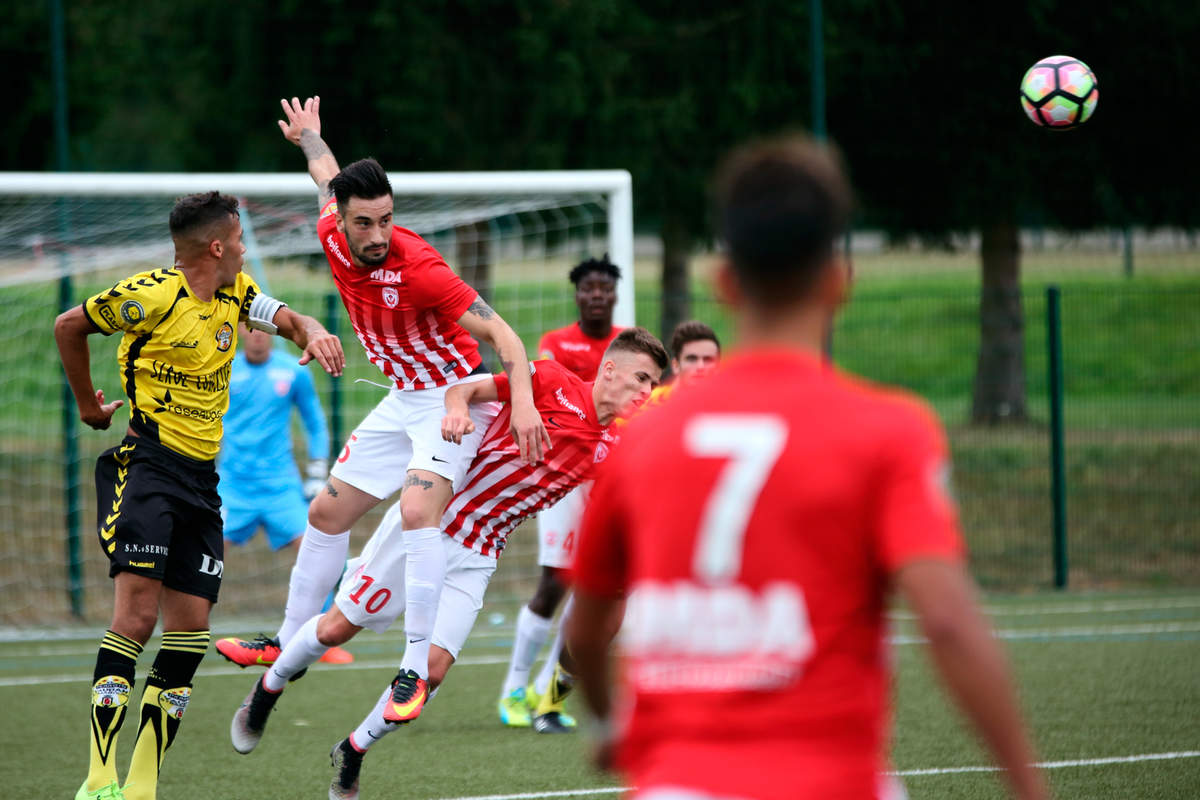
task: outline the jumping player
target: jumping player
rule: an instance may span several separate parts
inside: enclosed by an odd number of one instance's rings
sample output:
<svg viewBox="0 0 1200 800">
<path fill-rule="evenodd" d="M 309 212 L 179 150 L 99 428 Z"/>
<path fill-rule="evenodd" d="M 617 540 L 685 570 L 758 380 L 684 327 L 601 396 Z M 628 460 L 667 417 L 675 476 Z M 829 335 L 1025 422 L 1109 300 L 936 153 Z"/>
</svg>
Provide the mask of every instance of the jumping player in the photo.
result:
<svg viewBox="0 0 1200 800">
<path fill-rule="evenodd" d="M 509 428 L 511 384 L 505 376 L 453 387 L 447 393 L 442 435 L 455 443 L 471 433 L 474 423 L 468 406 L 499 400 L 505 403 L 483 438 L 462 486 L 450 503 L 442 522 L 446 535 L 442 542 L 449 566 L 434 629 L 429 671 L 431 689 L 436 690 L 457 656 L 482 605 L 484 593 L 509 533 L 524 519 L 552 503 L 587 477 L 604 461 L 615 440 L 611 426 L 617 417 L 646 400 L 667 364 L 667 354 L 661 343 L 643 328 L 624 329 L 609 346 L 594 383 L 586 383 L 555 362 L 538 361 L 530 365 L 537 407 L 554 432 L 553 445 L 542 464 L 525 463 Z M 398 504 L 387 513 L 359 558 L 352 560 L 332 610 L 305 623 L 252 690 L 230 724 L 234 749 L 249 753 L 262 737 L 267 717 L 287 683 L 321 656 L 327 647 L 344 644 L 366 626 L 381 633 L 404 611 L 405 555 L 393 542 L 401 533 Z M 390 686 L 360 726 L 333 749 L 332 756 L 337 773 L 329 793 L 332 798 L 356 798 L 362 757 L 375 742 L 412 717 L 396 700 Z"/>
</svg>

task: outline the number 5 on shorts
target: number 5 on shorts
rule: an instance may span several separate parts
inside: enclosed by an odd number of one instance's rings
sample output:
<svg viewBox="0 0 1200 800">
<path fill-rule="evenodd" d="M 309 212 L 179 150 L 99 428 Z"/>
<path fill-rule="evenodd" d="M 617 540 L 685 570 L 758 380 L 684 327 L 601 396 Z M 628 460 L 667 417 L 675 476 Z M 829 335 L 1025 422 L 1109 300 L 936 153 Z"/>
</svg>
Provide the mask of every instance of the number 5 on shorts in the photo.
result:
<svg viewBox="0 0 1200 800">
<path fill-rule="evenodd" d="M 699 578 L 712 582 L 731 580 L 740 572 L 745 530 L 762 488 L 786 442 L 787 426 L 781 418 L 771 415 L 705 414 L 694 418 L 684 431 L 684 445 L 692 456 L 725 458 L 729 460 L 720 472 L 703 511 L 693 564 L 693 572 Z"/>
</svg>

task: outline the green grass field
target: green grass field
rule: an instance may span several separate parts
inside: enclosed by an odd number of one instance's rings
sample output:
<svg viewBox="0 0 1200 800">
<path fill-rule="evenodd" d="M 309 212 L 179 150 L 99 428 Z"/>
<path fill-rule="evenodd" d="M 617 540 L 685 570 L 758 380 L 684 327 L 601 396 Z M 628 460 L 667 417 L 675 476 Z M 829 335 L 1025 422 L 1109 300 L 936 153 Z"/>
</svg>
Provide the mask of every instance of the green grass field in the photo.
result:
<svg viewBox="0 0 1200 800">
<path fill-rule="evenodd" d="M 1200 682 L 1200 593 L 1164 592 L 990 596 L 984 600 L 1009 653 L 1048 778 L 1059 798 L 1193 799 L 1200 784 Z M 228 741 L 228 720 L 254 681 L 254 674 L 229 666 L 211 651 L 199 672 L 187 716 L 164 767 L 159 796 L 173 800 L 265 800 L 324 797 L 330 776 L 327 751 L 359 721 L 393 673 L 399 637 L 364 633 L 349 645 L 357 663 L 346 667 L 319 665 L 284 694 L 259 749 L 247 756 L 236 755 Z M 595 773 L 587 764 L 580 736 L 549 737 L 500 727 L 493 708 L 512 640 L 509 625 L 489 625 L 484 615 L 442 691 L 419 721 L 374 747 L 363 767 L 362 785 L 365 798 L 537 798 L 613 796 L 618 779 Z M 44 631 L 39 638 L 5 637 L 0 643 L 0 701 L 9 722 L 0 729 L 6 795 L 24 798 L 70 798 L 85 774 L 88 688 L 100 629 Z M 1005 796 L 985 755 L 938 688 L 908 615 L 895 614 L 896 692 L 893 762 L 913 798 L 973 800 Z M 217 634 L 251 634 L 267 622 L 241 622 L 216 617 Z M 132 749 L 133 726 L 127 722 L 121 741 L 121 773 Z M 139 685 L 157 646 L 154 639 L 140 663 Z"/>
</svg>

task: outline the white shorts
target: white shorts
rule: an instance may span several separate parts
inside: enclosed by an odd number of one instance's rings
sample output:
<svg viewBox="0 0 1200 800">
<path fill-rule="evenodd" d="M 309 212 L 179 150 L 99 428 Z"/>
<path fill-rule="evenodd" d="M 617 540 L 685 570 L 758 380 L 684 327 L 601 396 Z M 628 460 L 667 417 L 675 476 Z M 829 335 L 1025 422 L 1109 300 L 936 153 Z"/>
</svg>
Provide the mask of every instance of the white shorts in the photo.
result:
<svg viewBox="0 0 1200 800">
<path fill-rule="evenodd" d="M 403 614 L 405 603 L 405 554 L 400 505 L 396 503 L 388 510 L 360 555 L 347 563 L 345 576 L 335 598 L 336 605 L 351 623 L 382 634 Z M 453 658 L 457 658 L 482 607 L 485 591 L 497 565 L 495 558 L 478 554 L 447 536 L 442 536 L 447 558 L 447 569 L 438 607 L 431 643 L 449 652 Z"/>
<path fill-rule="evenodd" d="M 454 488 L 458 488 L 477 450 L 484 433 L 499 411 L 499 403 L 483 403 L 470 406 L 470 412 L 476 431 L 464 437 L 461 445 L 444 441 L 441 436 L 441 423 L 445 414 L 444 397 L 449 386 L 414 391 L 391 390 L 362 421 L 353 432 L 333 466 L 330 475 L 375 497 L 384 499 L 401 487 L 409 470 L 416 469 L 429 471 L 447 478 Z M 460 383 L 490 378 L 486 373 L 466 376 Z"/>
<path fill-rule="evenodd" d="M 553 505 L 538 513 L 538 532 L 539 538 L 538 561 L 539 566 L 565 569 L 573 565 L 578 530 L 586 503 L 591 484 L 590 480 L 574 488 Z"/>
</svg>

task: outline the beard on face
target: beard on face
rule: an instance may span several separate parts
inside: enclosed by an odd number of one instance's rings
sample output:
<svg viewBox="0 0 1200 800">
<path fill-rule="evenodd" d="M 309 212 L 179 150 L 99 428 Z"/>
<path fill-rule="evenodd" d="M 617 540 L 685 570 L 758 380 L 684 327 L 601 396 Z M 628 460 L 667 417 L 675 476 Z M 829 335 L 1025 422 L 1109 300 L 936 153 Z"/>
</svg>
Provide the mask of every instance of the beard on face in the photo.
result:
<svg viewBox="0 0 1200 800">
<path fill-rule="evenodd" d="M 389 251 L 389 247 L 385 245 L 378 255 L 370 255 L 364 250 L 360 250 L 350 243 L 350 248 L 353 256 L 363 264 L 369 266 L 379 266 L 386 262 Z"/>
</svg>

